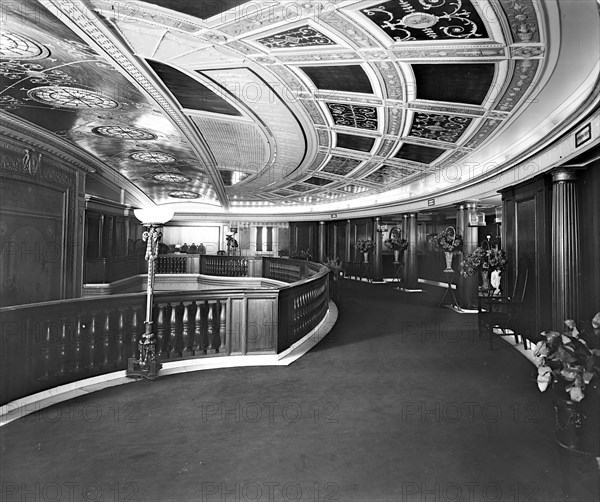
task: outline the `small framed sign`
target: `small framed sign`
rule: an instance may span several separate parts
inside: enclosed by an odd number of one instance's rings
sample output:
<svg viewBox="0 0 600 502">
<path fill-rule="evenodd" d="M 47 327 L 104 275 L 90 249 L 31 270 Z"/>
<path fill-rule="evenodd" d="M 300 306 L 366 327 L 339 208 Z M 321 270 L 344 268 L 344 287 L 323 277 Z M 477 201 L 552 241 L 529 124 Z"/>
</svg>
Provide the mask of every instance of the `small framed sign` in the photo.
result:
<svg viewBox="0 0 600 502">
<path fill-rule="evenodd" d="M 591 139 L 591 123 L 589 123 L 575 133 L 575 146 L 578 147 L 582 145 Z"/>
</svg>

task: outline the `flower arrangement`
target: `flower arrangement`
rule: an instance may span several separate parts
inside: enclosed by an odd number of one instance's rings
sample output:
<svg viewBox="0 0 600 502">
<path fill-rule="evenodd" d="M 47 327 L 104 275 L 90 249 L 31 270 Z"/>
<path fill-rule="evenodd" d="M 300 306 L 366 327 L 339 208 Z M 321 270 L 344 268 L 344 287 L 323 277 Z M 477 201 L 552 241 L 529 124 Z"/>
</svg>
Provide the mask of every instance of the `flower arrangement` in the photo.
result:
<svg viewBox="0 0 600 502">
<path fill-rule="evenodd" d="M 312 258 L 312 253 L 309 248 L 306 250 L 301 250 L 293 252 L 290 256 L 290 258 L 310 261 Z"/>
<path fill-rule="evenodd" d="M 472 275 L 477 271 L 491 271 L 496 270 L 503 271 L 506 267 L 507 259 L 505 251 L 496 248 L 490 249 L 485 249 L 482 247 L 477 247 L 472 253 L 466 256 L 464 260 L 460 263 L 461 268 L 460 272 L 463 277 L 467 277 Z"/>
<path fill-rule="evenodd" d="M 343 270 L 343 264 L 341 260 L 337 257 L 334 258 L 326 257 L 323 263 L 325 265 L 333 272 L 337 275 Z"/>
<path fill-rule="evenodd" d="M 357 240 L 355 245 L 356 249 L 364 253 L 367 252 L 371 252 L 375 249 L 376 245 L 375 242 L 370 239 L 360 239 L 358 240 Z"/>
<path fill-rule="evenodd" d="M 463 239 L 461 235 L 456 233 L 453 227 L 448 227 L 443 231 L 437 234 L 433 237 L 433 241 L 437 248 L 445 252 L 450 252 L 461 251 L 463 243 Z"/>
<path fill-rule="evenodd" d="M 405 251 L 408 247 L 408 240 L 401 238 L 397 235 L 393 234 L 388 239 L 384 240 L 384 245 L 389 248 L 395 251 Z"/>
<path fill-rule="evenodd" d="M 586 388 L 595 379 L 596 385 L 600 374 L 600 311 L 594 317 L 591 324 L 591 329 L 580 332 L 574 320 L 565 320 L 566 329 L 562 334 L 556 331 L 544 331 L 540 334 L 545 338 L 538 342 L 534 350 L 534 355 L 537 359 L 538 371 L 537 382 L 540 390 L 545 391 L 551 382 L 559 386 L 556 390 L 561 391 L 563 385 L 571 401 L 580 402 L 586 395 Z"/>
<path fill-rule="evenodd" d="M 289 250 L 286 248 L 281 248 L 283 249 L 279 249 L 278 252 L 279 257 L 289 256 Z"/>
</svg>

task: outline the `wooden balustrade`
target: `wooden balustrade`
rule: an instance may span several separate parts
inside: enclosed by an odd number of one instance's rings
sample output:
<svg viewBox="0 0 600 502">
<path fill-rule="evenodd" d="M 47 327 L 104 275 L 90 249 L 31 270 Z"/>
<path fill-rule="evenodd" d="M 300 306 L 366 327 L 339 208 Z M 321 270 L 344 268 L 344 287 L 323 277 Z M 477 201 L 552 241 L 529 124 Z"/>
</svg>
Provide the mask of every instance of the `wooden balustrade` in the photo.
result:
<svg viewBox="0 0 600 502">
<path fill-rule="evenodd" d="M 156 335 L 158 359 L 163 362 L 185 358 L 224 356 L 232 354 L 260 354 L 281 352 L 310 332 L 325 317 L 328 306 L 328 268 L 314 263 L 264 258 L 263 267 L 266 277 L 288 282 L 300 278 L 282 289 L 246 289 L 240 288 L 200 291 L 183 291 L 154 294 L 153 331 Z M 7 307 L 0 309 L 2 346 L 0 353 L 0 405 L 16 399 L 63 384 L 106 373 L 126 369 L 128 358 L 137 356 L 137 343 L 144 329 L 145 293 L 141 292 Z M 212 270 L 214 275 L 234 276 L 247 274 L 249 261 L 235 257 L 206 257 L 205 266 Z"/>
</svg>

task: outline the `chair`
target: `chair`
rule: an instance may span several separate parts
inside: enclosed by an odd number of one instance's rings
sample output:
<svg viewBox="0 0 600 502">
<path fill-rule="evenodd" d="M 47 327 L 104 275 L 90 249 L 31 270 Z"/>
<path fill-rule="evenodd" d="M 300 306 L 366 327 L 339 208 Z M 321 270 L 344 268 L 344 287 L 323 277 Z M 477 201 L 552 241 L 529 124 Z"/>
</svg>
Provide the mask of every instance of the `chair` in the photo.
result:
<svg viewBox="0 0 600 502">
<path fill-rule="evenodd" d="M 483 332 L 487 331 L 490 339 L 490 350 L 493 350 L 494 335 L 500 333 L 504 335 L 514 335 L 515 342 L 519 344 L 519 334 L 523 326 L 522 319 L 522 308 L 527 286 L 529 271 L 528 263 L 524 260 L 519 262 L 517 269 L 517 276 L 511 296 L 484 296 L 480 295 L 478 298 L 478 318 L 480 337 Z M 527 342 L 525 338 L 521 332 L 522 343 L 526 347 Z"/>
</svg>

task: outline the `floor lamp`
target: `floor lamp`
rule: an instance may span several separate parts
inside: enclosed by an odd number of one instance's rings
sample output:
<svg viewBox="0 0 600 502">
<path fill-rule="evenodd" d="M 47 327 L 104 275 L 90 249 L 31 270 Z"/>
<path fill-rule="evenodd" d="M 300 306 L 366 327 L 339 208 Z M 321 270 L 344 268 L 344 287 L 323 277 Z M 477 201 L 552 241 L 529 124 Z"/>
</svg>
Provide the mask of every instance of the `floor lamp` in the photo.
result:
<svg viewBox="0 0 600 502">
<path fill-rule="evenodd" d="M 148 263 L 146 307 L 145 330 L 138 343 L 138 357 L 129 358 L 127 367 L 126 376 L 133 378 L 145 378 L 155 380 L 162 365 L 156 360 L 156 338 L 152 328 L 153 291 L 155 274 L 155 261 L 158 255 L 158 245 L 162 236 L 161 227 L 173 217 L 173 211 L 159 207 L 145 209 L 137 209 L 133 212 L 145 229 L 142 238 L 146 245 L 145 258 Z"/>
</svg>

